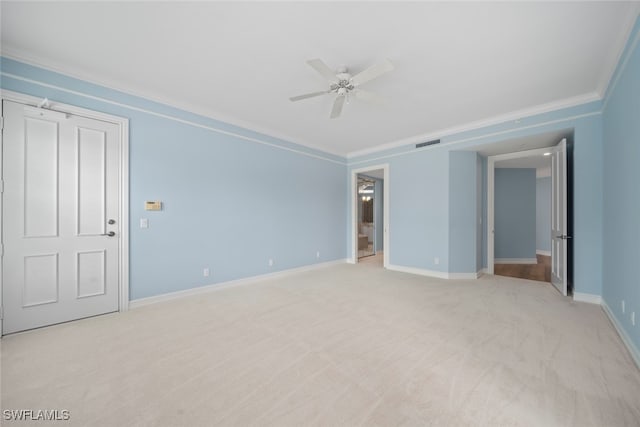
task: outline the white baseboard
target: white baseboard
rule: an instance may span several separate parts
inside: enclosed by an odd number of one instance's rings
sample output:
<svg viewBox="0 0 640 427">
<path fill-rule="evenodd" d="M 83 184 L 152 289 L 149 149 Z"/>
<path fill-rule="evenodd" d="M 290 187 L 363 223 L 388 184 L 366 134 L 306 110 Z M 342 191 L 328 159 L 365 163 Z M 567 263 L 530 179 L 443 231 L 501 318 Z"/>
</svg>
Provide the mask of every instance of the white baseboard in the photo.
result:
<svg viewBox="0 0 640 427">
<path fill-rule="evenodd" d="M 449 279 L 449 273 L 445 272 L 435 271 L 418 268 L 395 265 L 388 265 L 387 268 L 389 270 L 407 273 L 425 276 L 443 279 Z"/>
<path fill-rule="evenodd" d="M 589 303 L 594 304 L 598 304 L 598 305 L 602 303 L 602 299 L 600 295 L 584 293 L 577 292 L 573 292 L 573 300 L 575 301 Z"/>
<path fill-rule="evenodd" d="M 537 264 L 537 259 L 535 258 L 495 258 L 494 260 L 494 264 Z"/>
<path fill-rule="evenodd" d="M 174 292 L 133 300 L 129 302 L 129 308 L 134 309 L 148 305 L 189 296 L 207 293 L 236 286 L 251 284 L 270 279 L 285 277 L 294 274 L 346 263 L 347 259 L 338 260 L 304 266 L 261 275 L 238 279 Z"/>
<path fill-rule="evenodd" d="M 551 256 L 551 251 L 541 250 L 536 250 L 536 254 L 539 255 L 547 256 Z"/>
<path fill-rule="evenodd" d="M 629 352 L 636 365 L 640 370 L 640 351 L 634 344 L 626 332 L 622 327 L 610 308 L 607 304 L 606 301 L 602 300 L 601 305 L 604 311 L 613 325 Z"/>
<path fill-rule="evenodd" d="M 418 268 L 414 267 L 410 267 L 395 265 L 390 265 L 386 268 L 389 270 L 413 274 L 430 277 L 443 279 L 456 280 L 470 280 L 477 279 L 481 275 L 481 271 L 473 273 L 453 273 L 436 271 Z"/>
</svg>

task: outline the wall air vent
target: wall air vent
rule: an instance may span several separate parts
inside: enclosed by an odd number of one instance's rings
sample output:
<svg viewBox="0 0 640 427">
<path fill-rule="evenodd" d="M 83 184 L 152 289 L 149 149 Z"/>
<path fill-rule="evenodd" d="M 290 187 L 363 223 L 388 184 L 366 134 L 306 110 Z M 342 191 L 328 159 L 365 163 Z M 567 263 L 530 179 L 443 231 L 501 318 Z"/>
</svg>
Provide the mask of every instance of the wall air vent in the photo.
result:
<svg viewBox="0 0 640 427">
<path fill-rule="evenodd" d="M 416 144 L 415 148 L 420 148 L 432 145 L 438 144 L 440 143 L 440 139 L 436 139 L 438 140 L 434 140 Z"/>
</svg>

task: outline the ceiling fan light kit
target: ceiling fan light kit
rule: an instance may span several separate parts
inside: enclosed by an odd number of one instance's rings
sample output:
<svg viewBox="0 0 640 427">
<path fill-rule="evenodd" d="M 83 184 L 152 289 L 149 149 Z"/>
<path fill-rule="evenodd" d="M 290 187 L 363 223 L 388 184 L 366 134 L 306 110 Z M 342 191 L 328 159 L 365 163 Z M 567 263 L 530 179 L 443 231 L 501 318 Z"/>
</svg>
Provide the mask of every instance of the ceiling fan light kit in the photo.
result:
<svg viewBox="0 0 640 427">
<path fill-rule="evenodd" d="M 376 78 L 393 70 L 394 66 L 389 60 L 385 60 L 372 66 L 353 76 L 348 71 L 346 67 L 340 67 L 335 73 L 321 59 L 313 59 L 306 62 L 328 81 L 329 85 L 329 89 L 325 91 L 320 91 L 296 96 L 289 98 L 292 102 L 328 94 L 335 94 L 336 96 L 330 116 L 332 119 L 340 116 L 345 102 L 352 95 L 359 99 L 368 102 L 381 102 L 381 98 L 377 95 L 373 93 L 365 91 L 359 88 L 360 85 Z"/>
</svg>

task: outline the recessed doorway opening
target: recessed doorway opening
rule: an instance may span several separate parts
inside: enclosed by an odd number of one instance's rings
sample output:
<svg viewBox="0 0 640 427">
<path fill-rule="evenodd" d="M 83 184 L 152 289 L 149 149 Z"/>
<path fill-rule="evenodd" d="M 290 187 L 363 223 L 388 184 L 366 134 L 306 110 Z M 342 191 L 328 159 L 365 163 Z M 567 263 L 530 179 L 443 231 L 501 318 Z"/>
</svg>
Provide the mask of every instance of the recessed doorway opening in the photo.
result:
<svg viewBox="0 0 640 427">
<path fill-rule="evenodd" d="M 358 259 L 365 257 L 372 256 L 376 254 L 377 245 L 379 244 L 377 234 L 379 227 L 376 221 L 382 218 L 377 213 L 380 202 L 379 197 L 379 191 L 376 191 L 378 180 L 363 174 L 358 174 L 357 195 L 357 202 L 358 210 L 357 214 L 358 220 L 358 227 L 357 234 L 358 242 L 357 246 L 358 252 Z"/>
<path fill-rule="evenodd" d="M 389 187 L 388 183 L 389 171 L 387 164 L 352 170 L 351 177 L 351 200 L 352 204 L 351 225 L 351 252 L 350 263 L 356 263 L 367 260 L 368 264 L 380 264 L 386 268 L 388 264 L 389 217 L 388 213 Z"/>
</svg>

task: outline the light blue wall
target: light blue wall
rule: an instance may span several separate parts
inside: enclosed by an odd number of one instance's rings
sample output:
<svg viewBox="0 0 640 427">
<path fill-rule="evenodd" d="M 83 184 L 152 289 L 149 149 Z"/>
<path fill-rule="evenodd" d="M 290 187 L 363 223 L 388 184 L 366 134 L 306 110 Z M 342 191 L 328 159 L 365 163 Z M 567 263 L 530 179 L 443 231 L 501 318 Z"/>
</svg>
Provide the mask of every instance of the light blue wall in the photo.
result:
<svg viewBox="0 0 640 427">
<path fill-rule="evenodd" d="M 346 205 L 347 195 L 345 159 L 173 108 L 7 59 L 1 58 L 2 88 L 128 118 L 130 124 L 130 298 L 135 299 L 327 261 L 345 258 Z M 143 211 L 144 200 L 162 200 L 165 208 L 159 212 Z M 140 218 L 149 218 L 149 229 L 138 228 Z M 211 268 L 211 277 L 203 278 L 203 267 Z M 274 267 L 268 267 L 268 258 L 274 258 Z M 237 136 L 222 133 L 214 129 L 233 133 Z M 316 259 L 316 251 L 320 251 L 321 259 Z"/>
<path fill-rule="evenodd" d="M 392 248 L 390 252 L 390 264 L 444 272 L 448 272 L 449 235 L 449 196 L 448 179 L 449 165 L 448 150 L 419 151 L 412 155 L 391 158 L 389 174 L 389 193 L 387 199 L 392 210 L 389 214 L 390 235 L 387 237 Z M 439 264 L 435 263 L 434 258 L 439 258 Z"/>
<path fill-rule="evenodd" d="M 574 129 L 574 287 L 576 291 L 600 295 L 602 275 L 602 211 L 599 207 L 602 199 L 602 155 L 601 102 L 592 102 L 573 107 L 521 118 L 518 122 L 508 121 L 469 131 L 440 136 L 441 144 L 417 149 L 412 145 L 405 145 L 383 151 L 349 159 L 349 169 L 353 169 L 385 164 L 389 164 L 389 216 L 390 226 L 389 237 L 390 264 L 442 272 L 455 272 L 449 269 L 449 164 L 448 151 L 472 150 L 480 145 L 549 132 Z M 481 227 L 484 236 L 486 225 L 486 180 L 486 159 L 482 159 L 483 177 L 483 217 Z M 486 235 L 482 243 L 483 264 L 486 268 Z M 349 229 L 346 245 L 349 249 L 353 238 Z M 434 256 L 440 256 L 439 266 L 433 263 Z M 351 205 L 347 205 L 347 217 L 350 218 Z"/>
<path fill-rule="evenodd" d="M 597 116 L 597 120 L 585 120 L 575 127 L 574 140 L 573 160 L 574 168 L 573 172 L 574 224 L 573 240 L 574 274 L 574 292 L 588 293 L 601 296 L 602 288 L 602 200 L 603 196 L 602 183 L 602 123 L 601 116 Z"/>
<path fill-rule="evenodd" d="M 126 117 L 131 120 L 131 295 L 137 298 L 214 282 L 313 263 L 316 250 L 321 250 L 321 261 L 343 258 L 350 251 L 353 234 L 350 221 L 351 196 L 347 190 L 350 178 L 344 169 L 389 164 L 389 239 L 391 264 L 452 273 L 449 266 L 449 150 L 472 150 L 478 145 L 570 128 L 575 132 L 574 167 L 575 244 L 574 265 L 576 291 L 600 295 L 602 279 L 602 141 L 601 102 L 594 102 L 496 124 L 468 131 L 443 135 L 440 145 L 417 149 L 410 144 L 348 160 L 130 95 L 3 58 L 1 63 L 3 88 Z M 232 222 L 238 233 L 233 237 L 218 228 L 216 219 L 225 220 L 257 206 L 247 200 L 252 197 L 264 203 L 259 219 L 253 223 Z M 246 259 L 235 258 L 230 264 L 217 267 L 228 251 L 220 256 L 213 247 L 241 247 L 240 240 L 254 241 L 257 234 L 259 247 L 250 249 Z M 236 170 L 227 170 L 219 158 L 245 172 L 250 165 L 270 176 L 257 184 L 267 195 L 258 194 Z M 136 228 L 145 199 L 162 199 L 167 210 L 149 216 L 151 228 L 143 230 Z M 302 245 L 293 249 L 283 233 L 306 232 L 298 241 Z M 200 276 L 204 262 L 212 264 L 212 278 L 206 280 Z M 189 201 L 199 201 L 202 196 L 206 202 L 197 209 L 186 207 Z M 265 260 L 272 255 L 276 261 L 274 268 L 269 270 Z M 175 259 L 177 263 L 174 270 L 159 264 Z M 195 245 L 186 251 L 176 249 L 175 243 Z M 215 166 L 199 172 L 189 164 Z M 247 160 L 257 153 L 264 154 L 264 161 Z M 314 198 L 310 201 L 304 193 L 313 187 Z M 282 191 L 268 187 L 285 182 Z M 181 155 L 177 147 L 183 147 L 190 157 Z M 217 201 L 239 203 L 233 208 Z M 219 129 L 236 135 L 225 135 L 209 128 Z M 317 207 L 317 217 L 305 202 Z M 266 224 L 274 231 L 258 230 Z M 227 192 L 213 192 L 223 186 Z M 267 200 L 271 194 L 278 203 Z M 231 176 L 239 181 L 231 184 Z M 181 123 L 173 118 L 190 122 Z M 483 160 L 483 186 L 485 181 Z"/>
<path fill-rule="evenodd" d="M 640 351 L 640 283 L 638 271 L 638 265 L 640 261 L 640 41 L 640 20 L 637 20 L 607 95 L 603 122 L 604 156 L 604 174 L 603 233 L 604 239 L 603 298 L 620 324 L 636 347 L 636 352 Z M 632 326 L 630 316 L 633 311 L 636 316 L 636 325 Z M 626 312 L 622 314 L 621 303 L 624 299 L 626 306 Z"/>
<path fill-rule="evenodd" d="M 478 191 L 479 165 L 477 153 L 472 151 L 450 151 L 449 157 L 449 271 L 455 273 L 476 273 L 478 269 L 478 216 L 480 212 L 478 208 L 479 195 Z"/>
<path fill-rule="evenodd" d="M 547 252 L 551 251 L 551 177 L 536 178 L 536 250 L 547 251 Z"/>
<path fill-rule="evenodd" d="M 536 169 L 525 169 L 495 168 L 495 190 L 494 194 L 495 200 L 494 208 L 495 250 L 494 255 L 496 259 L 503 258 L 536 258 Z"/>
</svg>

